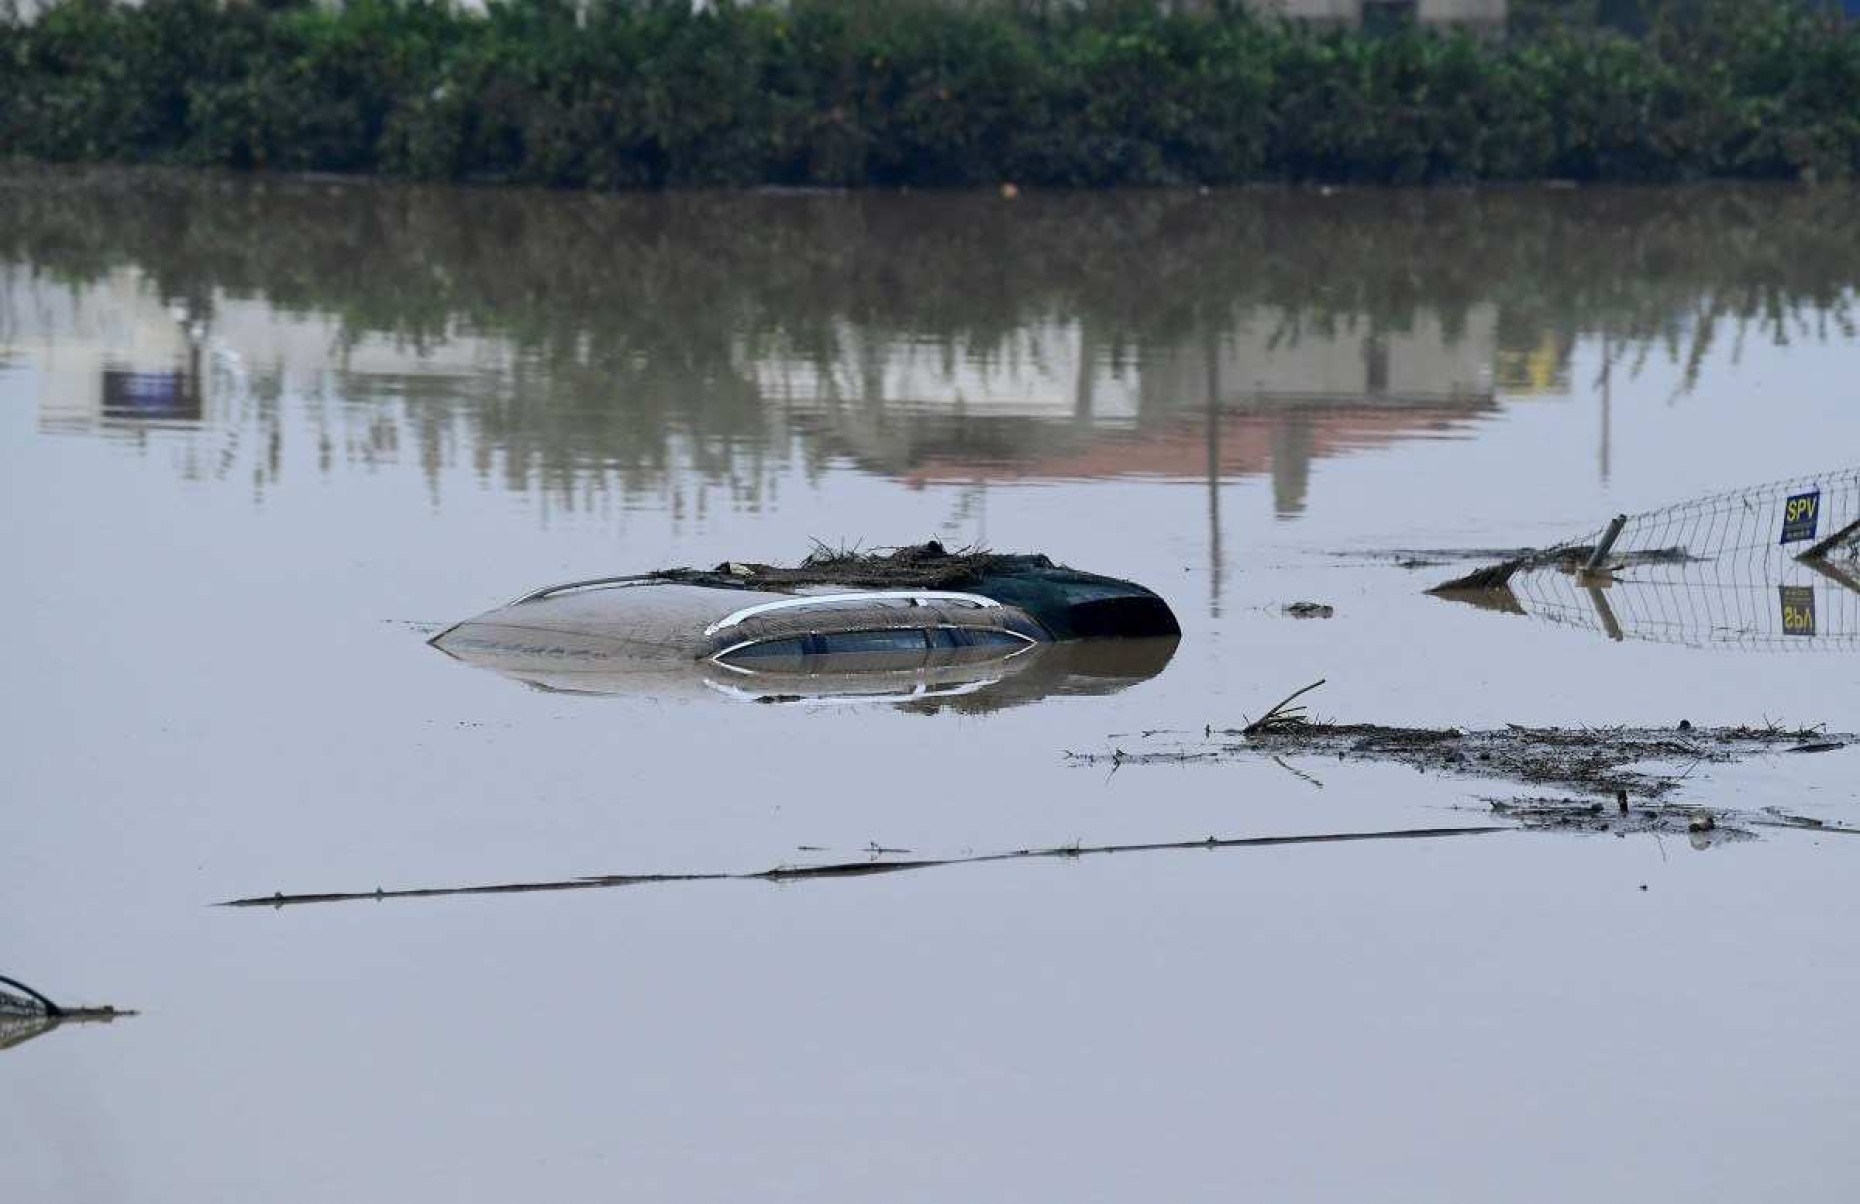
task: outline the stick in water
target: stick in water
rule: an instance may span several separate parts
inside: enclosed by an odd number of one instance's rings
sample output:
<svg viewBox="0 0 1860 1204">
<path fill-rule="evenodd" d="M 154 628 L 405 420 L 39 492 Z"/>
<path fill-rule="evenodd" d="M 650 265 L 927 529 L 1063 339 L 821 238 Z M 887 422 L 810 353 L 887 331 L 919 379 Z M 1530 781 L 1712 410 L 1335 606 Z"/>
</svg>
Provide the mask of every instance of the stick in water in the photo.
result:
<svg viewBox="0 0 1860 1204">
<path fill-rule="evenodd" d="M 1291 721 L 1295 716 L 1295 712 L 1302 711 L 1302 707 L 1286 710 L 1289 704 L 1299 697 L 1325 684 L 1327 679 L 1321 679 L 1296 691 L 1282 700 L 1263 715 L 1260 719 L 1249 724 L 1243 730 L 1243 734 L 1252 734 L 1266 729 L 1274 724 Z"/>
</svg>

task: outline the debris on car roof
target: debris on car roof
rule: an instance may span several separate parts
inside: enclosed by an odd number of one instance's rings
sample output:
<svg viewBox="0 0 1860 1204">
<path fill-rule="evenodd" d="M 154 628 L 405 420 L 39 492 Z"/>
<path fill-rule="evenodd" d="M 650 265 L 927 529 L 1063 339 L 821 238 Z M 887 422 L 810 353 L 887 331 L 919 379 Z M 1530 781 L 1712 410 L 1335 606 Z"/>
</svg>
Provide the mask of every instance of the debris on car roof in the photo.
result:
<svg viewBox="0 0 1860 1204">
<path fill-rule="evenodd" d="M 856 589 L 929 589 L 974 592 L 1023 609 L 1047 627 L 1055 639 L 1180 636 L 1179 621 L 1159 596 L 1136 583 L 1077 570 L 1057 563 L 1044 554 L 999 553 L 973 547 L 950 550 L 938 541 L 870 551 L 819 546 L 797 566 L 728 561 L 712 569 L 672 568 L 644 575 L 648 579 L 716 587 L 779 590 L 832 586 Z"/>
</svg>

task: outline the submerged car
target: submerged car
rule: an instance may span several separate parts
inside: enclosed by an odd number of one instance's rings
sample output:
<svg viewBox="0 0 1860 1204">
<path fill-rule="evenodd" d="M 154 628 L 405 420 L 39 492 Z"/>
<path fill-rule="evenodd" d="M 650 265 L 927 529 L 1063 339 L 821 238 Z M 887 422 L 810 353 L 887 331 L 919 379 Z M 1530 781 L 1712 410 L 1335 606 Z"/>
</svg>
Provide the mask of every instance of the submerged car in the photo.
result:
<svg viewBox="0 0 1860 1204">
<path fill-rule="evenodd" d="M 676 694 L 695 684 L 726 695 L 763 700 L 838 698 L 912 703 L 963 696 L 973 710 L 1024 701 L 1051 693 L 1104 693 L 1158 673 L 1173 653 L 1180 627 L 1164 600 L 1138 584 L 1061 567 L 1042 556 L 949 554 L 933 543 L 883 556 L 815 558 L 795 568 L 740 564 L 579 581 L 547 587 L 438 633 L 430 643 L 460 660 L 554 691 Z"/>
</svg>

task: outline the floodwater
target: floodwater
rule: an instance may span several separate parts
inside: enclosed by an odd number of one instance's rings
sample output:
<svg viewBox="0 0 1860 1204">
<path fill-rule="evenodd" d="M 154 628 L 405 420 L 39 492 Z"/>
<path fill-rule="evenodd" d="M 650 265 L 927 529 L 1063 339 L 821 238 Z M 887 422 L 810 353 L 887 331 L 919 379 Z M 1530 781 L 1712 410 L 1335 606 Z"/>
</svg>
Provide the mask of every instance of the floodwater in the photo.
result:
<svg viewBox="0 0 1860 1204">
<path fill-rule="evenodd" d="M 1321 676 L 1307 702 L 1327 718 L 1398 724 L 1860 724 L 1860 668 L 1837 582 L 1823 587 L 1816 640 L 1665 638 L 1462 606 L 1421 592 L 1465 565 L 1412 569 L 1390 550 L 1545 545 L 1670 501 L 1856 462 L 1860 192 L 1834 189 L 608 198 L 195 176 L 29 172 L 0 179 L 0 624 L 11 636 L 0 715 L 0 969 L 62 1000 L 139 1009 L 139 1016 L 47 1032 L 0 1052 L 0 1199 L 46 1201 L 673 1199 L 1850 1200 L 1859 1182 L 1860 839 L 1790 830 L 1700 852 L 1675 839 L 1516 833 L 991 862 L 828 881 L 691 881 L 548 893 L 215 909 L 233 896 L 759 869 L 879 856 L 950 858 L 1005 849 L 1478 826 L 1498 785 L 1349 762 L 1081 767 L 1066 759 L 1152 729 L 1234 725 Z M 1029 551 L 1148 583 L 1169 598 L 1186 634 L 1165 670 L 1114 693 L 956 706 L 547 692 L 450 660 L 422 643 L 437 628 L 553 580 L 928 539 Z M 1699 768 L 1680 798 L 1860 823 L 1852 751 Z M 1332 619 L 1286 617 L 1294 601 L 1331 604 Z"/>
</svg>

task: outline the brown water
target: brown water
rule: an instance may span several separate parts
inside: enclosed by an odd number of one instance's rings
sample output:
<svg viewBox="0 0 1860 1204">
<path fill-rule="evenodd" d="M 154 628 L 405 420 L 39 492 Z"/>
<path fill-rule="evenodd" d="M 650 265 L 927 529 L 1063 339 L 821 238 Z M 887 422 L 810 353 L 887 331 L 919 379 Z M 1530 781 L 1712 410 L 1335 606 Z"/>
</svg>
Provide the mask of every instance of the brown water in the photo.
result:
<svg viewBox="0 0 1860 1204">
<path fill-rule="evenodd" d="M 1319 676 L 1321 713 L 1388 724 L 1860 722 L 1860 659 L 1846 642 L 1648 640 L 1455 605 L 1420 592 L 1455 569 L 1403 569 L 1386 550 L 1541 544 L 1590 530 L 1614 513 L 1856 461 L 1860 193 L 1832 190 L 601 198 L 180 176 L 23 174 L 0 181 L 0 624 L 13 636 L 3 693 L 0 969 L 59 997 L 142 1009 L 136 1018 L 54 1031 L 0 1052 L 0 1199 L 67 1201 L 669 1199 L 1849 1199 L 1859 1179 L 1857 839 L 1788 831 L 1700 853 L 1675 840 L 1523 834 L 1001 862 L 828 882 L 691 882 L 550 894 L 227 911 L 207 904 L 254 893 L 460 885 L 626 872 L 748 871 L 904 848 L 913 855 L 1485 824 L 1492 785 L 1352 762 L 1074 769 L 1063 758 L 1147 729 L 1232 724 Z M 421 642 L 435 628 L 554 579 L 929 539 L 1031 550 L 1154 585 L 1178 611 L 1186 636 L 1164 673 L 1117 693 L 987 707 L 790 704 L 547 693 L 450 661 Z M 1860 823 L 1851 752 L 1698 770 L 1690 798 Z M 1298 599 L 1333 604 L 1328 621 L 1283 616 Z"/>
</svg>

